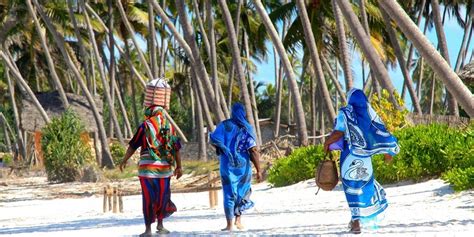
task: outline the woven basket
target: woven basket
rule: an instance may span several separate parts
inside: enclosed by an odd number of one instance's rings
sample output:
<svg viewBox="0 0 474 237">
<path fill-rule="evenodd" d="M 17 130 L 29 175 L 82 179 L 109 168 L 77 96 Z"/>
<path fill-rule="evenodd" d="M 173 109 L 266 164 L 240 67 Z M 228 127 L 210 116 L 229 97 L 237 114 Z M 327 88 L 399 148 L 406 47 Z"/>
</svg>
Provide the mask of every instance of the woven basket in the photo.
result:
<svg viewBox="0 0 474 237">
<path fill-rule="evenodd" d="M 149 85 L 146 86 L 146 91 L 145 95 L 144 104 L 145 107 L 148 107 L 152 105 L 157 105 L 161 106 L 166 109 L 169 110 L 170 104 L 171 92 L 171 88 L 160 87 L 156 87 Z"/>
<path fill-rule="evenodd" d="M 317 186 L 326 191 L 330 191 L 334 189 L 338 182 L 338 176 L 336 164 L 334 160 L 324 160 L 319 163 L 317 170 L 316 168 L 315 177 Z"/>
</svg>

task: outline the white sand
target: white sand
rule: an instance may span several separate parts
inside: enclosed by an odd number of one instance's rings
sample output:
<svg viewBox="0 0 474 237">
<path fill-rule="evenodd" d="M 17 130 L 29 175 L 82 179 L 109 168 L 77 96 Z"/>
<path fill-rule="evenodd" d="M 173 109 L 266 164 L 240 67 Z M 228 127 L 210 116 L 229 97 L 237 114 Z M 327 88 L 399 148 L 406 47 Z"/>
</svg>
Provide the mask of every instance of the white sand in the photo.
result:
<svg viewBox="0 0 474 237">
<path fill-rule="evenodd" d="M 144 228 L 141 210 L 141 196 L 129 196 L 124 198 L 124 214 L 102 213 L 102 199 L 98 197 L 78 199 L 64 199 L 17 201 L 0 203 L 0 235 L 18 236 L 130 236 L 142 233 Z M 257 203 L 254 211 L 244 216 L 242 220 L 248 231 L 234 232 L 234 235 L 293 235 L 300 234 L 333 236 L 348 235 L 347 226 L 350 217 L 344 195 L 339 186 L 332 192 L 321 191 L 316 197 L 314 194 L 316 189 L 313 181 L 309 180 L 285 188 L 271 188 L 266 183 L 255 185 L 252 199 Z M 441 180 L 432 180 L 423 183 L 386 187 L 389 203 L 384 220 L 377 229 L 365 230 L 362 236 L 474 236 L 474 191 L 455 193 Z M 219 191 L 219 206 L 213 210 L 208 207 L 208 192 L 200 193 L 173 194 L 172 199 L 178 207 L 178 212 L 166 220 L 165 226 L 172 231 L 171 235 L 217 235 L 222 234 L 219 229 L 224 227 L 225 221 L 222 205 L 222 196 Z"/>
</svg>

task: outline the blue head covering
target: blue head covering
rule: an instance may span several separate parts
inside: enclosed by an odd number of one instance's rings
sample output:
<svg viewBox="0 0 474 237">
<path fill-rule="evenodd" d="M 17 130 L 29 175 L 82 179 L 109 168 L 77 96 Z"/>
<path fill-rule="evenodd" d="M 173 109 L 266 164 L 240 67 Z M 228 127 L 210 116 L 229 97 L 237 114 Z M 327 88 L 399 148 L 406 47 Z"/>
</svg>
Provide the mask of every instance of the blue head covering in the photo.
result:
<svg viewBox="0 0 474 237">
<path fill-rule="evenodd" d="M 359 89 L 352 88 L 348 93 L 348 105 L 340 109 L 345 118 L 347 132 L 346 133 L 346 139 L 348 142 L 351 153 L 358 155 L 364 156 L 378 154 L 382 153 L 397 154 L 399 150 L 397 140 L 386 128 L 384 124 L 371 106 L 363 91 Z"/>
<path fill-rule="evenodd" d="M 256 139 L 256 138 L 252 125 L 247 121 L 245 108 L 244 107 L 241 103 L 236 103 L 232 105 L 231 114 L 231 120 L 240 127 L 241 127 L 247 131 L 252 138 Z"/>
</svg>

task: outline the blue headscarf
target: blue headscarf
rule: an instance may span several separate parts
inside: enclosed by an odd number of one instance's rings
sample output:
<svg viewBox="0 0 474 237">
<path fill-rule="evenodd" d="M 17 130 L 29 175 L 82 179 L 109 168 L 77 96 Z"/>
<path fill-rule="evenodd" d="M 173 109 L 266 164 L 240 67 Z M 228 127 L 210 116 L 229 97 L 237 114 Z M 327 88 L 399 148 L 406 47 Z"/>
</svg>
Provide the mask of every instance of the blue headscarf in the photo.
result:
<svg viewBox="0 0 474 237">
<path fill-rule="evenodd" d="M 397 140 L 386 128 L 384 124 L 371 106 L 367 98 L 362 90 L 353 88 L 348 93 L 348 105 L 340 109 L 343 113 L 345 120 L 347 132 L 345 133 L 351 153 L 355 155 L 364 156 L 369 156 L 377 154 L 387 153 L 393 155 L 397 154 L 399 151 Z"/>
<path fill-rule="evenodd" d="M 231 164 L 234 167 L 239 165 L 239 160 L 237 148 L 238 140 L 244 130 L 247 133 L 254 139 L 256 138 L 252 125 L 248 122 L 246 118 L 246 114 L 244 106 L 240 103 L 236 103 L 232 106 L 231 113 L 231 118 L 220 123 L 216 128 L 214 132 L 210 134 L 210 139 L 212 144 L 216 146 L 226 157 L 228 157 Z"/>
</svg>

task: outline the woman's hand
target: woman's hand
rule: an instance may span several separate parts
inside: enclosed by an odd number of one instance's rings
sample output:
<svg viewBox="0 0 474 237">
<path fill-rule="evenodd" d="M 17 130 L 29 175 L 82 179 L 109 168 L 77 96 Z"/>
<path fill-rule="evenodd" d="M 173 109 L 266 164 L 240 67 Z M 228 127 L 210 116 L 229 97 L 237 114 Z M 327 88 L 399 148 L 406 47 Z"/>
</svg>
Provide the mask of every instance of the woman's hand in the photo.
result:
<svg viewBox="0 0 474 237">
<path fill-rule="evenodd" d="M 259 170 L 256 174 L 256 177 L 257 183 L 261 183 L 263 180 L 263 176 L 261 172 Z"/>
<path fill-rule="evenodd" d="M 324 146 L 324 150 L 326 153 L 329 152 L 329 147 L 332 143 L 336 142 L 345 135 L 344 134 L 344 133 L 340 131 L 334 130 L 330 135 L 325 141 Z"/>
<path fill-rule="evenodd" d="M 120 171 L 123 172 L 123 171 L 126 167 L 127 163 L 127 159 L 123 159 L 119 166 Z"/>
<path fill-rule="evenodd" d="M 174 171 L 174 176 L 175 174 L 177 180 L 178 179 L 183 175 L 182 171 L 182 168 L 180 167 L 176 167 Z"/>
</svg>

